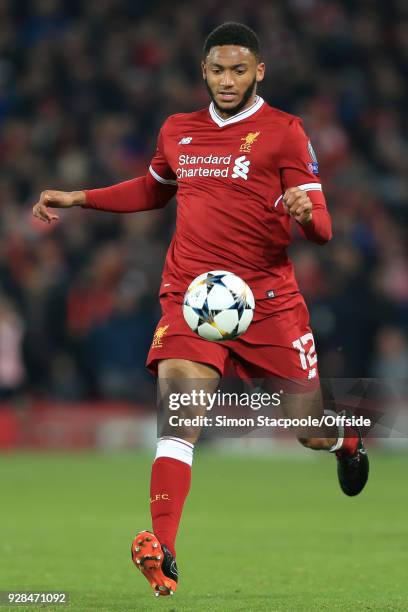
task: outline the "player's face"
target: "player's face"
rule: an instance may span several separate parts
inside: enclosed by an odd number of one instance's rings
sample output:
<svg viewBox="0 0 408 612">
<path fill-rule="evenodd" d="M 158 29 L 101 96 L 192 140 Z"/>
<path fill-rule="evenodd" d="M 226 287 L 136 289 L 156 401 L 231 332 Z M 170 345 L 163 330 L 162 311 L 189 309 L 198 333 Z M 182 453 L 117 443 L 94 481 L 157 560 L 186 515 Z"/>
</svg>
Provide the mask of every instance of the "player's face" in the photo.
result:
<svg viewBox="0 0 408 612">
<path fill-rule="evenodd" d="M 202 64 L 203 77 L 212 100 L 220 114 L 225 117 L 231 116 L 252 104 L 256 94 L 256 84 L 264 79 L 265 65 L 258 62 L 253 52 L 246 48 L 234 45 L 213 46 Z"/>
</svg>

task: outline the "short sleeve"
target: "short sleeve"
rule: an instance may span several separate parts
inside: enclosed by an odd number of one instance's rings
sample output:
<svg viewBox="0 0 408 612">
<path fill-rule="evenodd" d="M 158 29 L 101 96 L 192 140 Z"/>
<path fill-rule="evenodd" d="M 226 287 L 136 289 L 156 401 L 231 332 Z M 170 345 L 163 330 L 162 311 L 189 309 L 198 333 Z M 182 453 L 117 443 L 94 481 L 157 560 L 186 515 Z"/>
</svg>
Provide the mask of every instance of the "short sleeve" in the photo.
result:
<svg viewBox="0 0 408 612">
<path fill-rule="evenodd" d="M 294 118 L 289 125 L 282 144 L 281 157 L 279 163 L 282 185 L 285 190 L 291 187 L 298 187 L 309 190 L 321 190 L 321 185 L 319 174 L 318 160 L 309 139 L 305 133 L 302 125 L 302 121 L 298 118 Z"/>
<path fill-rule="evenodd" d="M 165 154 L 164 147 L 164 136 L 163 134 L 165 125 L 163 125 L 158 136 L 156 152 L 150 164 L 149 170 L 152 175 L 159 183 L 173 185 L 177 185 L 176 176 L 170 166 Z"/>
</svg>

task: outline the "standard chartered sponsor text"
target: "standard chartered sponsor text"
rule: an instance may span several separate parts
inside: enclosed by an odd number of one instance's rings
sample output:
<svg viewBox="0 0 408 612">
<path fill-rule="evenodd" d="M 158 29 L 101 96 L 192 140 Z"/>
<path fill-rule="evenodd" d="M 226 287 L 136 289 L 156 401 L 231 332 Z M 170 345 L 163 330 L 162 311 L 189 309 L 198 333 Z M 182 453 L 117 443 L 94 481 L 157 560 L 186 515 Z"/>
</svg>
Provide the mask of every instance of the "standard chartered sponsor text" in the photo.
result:
<svg viewBox="0 0 408 612">
<path fill-rule="evenodd" d="M 179 166 L 190 165 L 202 164 L 215 165 L 230 165 L 232 155 L 224 156 L 216 156 L 211 154 L 206 156 L 198 156 L 186 155 L 184 154 L 179 156 Z"/>
<path fill-rule="evenodd" d="M 183 178 L 199 176 L 206 177 L 212 176 L 217 177 L 228 177 L 229 170 L 229 166 L 231 162 L 232 155 L 222 156 L 211 155 L 203 156 L 196 156 L 184 154 L 179 156 L 178 165 L 176 172 L 177 178 Z M 211 167 L 204 167 L 198 164 L 203 164 Z"/>
</svg>

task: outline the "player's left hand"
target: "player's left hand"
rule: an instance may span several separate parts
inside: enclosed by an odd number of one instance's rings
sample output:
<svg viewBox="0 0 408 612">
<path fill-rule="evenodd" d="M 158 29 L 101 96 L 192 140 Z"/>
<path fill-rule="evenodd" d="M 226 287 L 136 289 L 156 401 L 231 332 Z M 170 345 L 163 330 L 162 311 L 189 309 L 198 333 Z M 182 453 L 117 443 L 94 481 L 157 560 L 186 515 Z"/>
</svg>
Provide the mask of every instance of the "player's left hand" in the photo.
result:
<svg viewBox="0 0 408 612">
<path fill-rule="evenodd" d="M 312 203 L 305 191 L 297 187 L 294 187 L 287 189 L 283 197 L 283 204 L 288 214 L 301 224 L 304 225 L 308 223 L 312 220 Z"/>
</svg>

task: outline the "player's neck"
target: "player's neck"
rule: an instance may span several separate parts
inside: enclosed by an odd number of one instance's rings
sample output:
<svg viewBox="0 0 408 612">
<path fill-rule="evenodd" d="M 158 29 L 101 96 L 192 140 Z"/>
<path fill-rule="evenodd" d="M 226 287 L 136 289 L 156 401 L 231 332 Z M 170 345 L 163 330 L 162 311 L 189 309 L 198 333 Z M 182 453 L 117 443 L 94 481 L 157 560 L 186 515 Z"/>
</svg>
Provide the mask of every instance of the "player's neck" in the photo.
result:
<svg viewBox="0 0 408 612">
<path fill-rule="evenodd" d="M 214 104 L 214 107 L 217 114 L 221 119 L 229 119 L 242 112 L 252 107 L 257 101 L 259 97 L 257 93 L 254 93 L 244 106 L 239 108 L 233 112 L 228 112 L 222 111 L 219 107 Z"/>
</svg>

